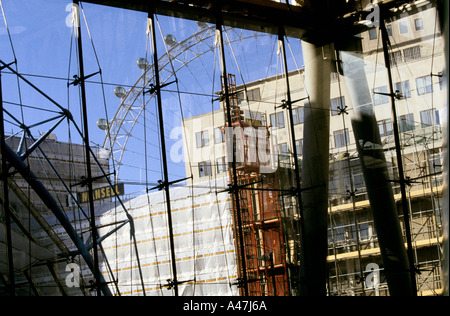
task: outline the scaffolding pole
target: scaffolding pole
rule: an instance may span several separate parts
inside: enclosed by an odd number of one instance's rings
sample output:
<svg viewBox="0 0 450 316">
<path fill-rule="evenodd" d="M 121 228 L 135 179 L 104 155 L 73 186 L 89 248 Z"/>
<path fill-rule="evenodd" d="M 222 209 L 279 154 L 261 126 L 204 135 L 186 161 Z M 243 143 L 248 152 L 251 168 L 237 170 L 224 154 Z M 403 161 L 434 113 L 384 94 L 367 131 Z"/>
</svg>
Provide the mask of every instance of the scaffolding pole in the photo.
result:
<svg viewBox="0 0 450 316">
<path fill-rule="evenodd" d="M 305 228 L 303 206 L 301 183 L 300 168 L 296 143 L 295 127 L 293 115 L 292 104 L 293 104 L 291 94 L 287 61 L 287 57 L 285 41 L 285 32 L 284 27 L 280 27 L 278 38 L 279 43 L 281 47 L 281 51 L 283 55 L 283 59 L 286 85 L 286 96 L 287 100 L 283 100 L 283 107 L 286 107 L 288 111 L 292 144 L 294 159 L 295 181 L 295 195 L 297 200 L 297 204 L 299 229 L 299 243 L 300 247 L 299 252 L 300 265 L 299 274 L 299 287 L 304 282 L 307 272 L 303 264 L 306 262 L 305 253 L 305 246 L 306 242 L 305 233 Z"/>
</svg>

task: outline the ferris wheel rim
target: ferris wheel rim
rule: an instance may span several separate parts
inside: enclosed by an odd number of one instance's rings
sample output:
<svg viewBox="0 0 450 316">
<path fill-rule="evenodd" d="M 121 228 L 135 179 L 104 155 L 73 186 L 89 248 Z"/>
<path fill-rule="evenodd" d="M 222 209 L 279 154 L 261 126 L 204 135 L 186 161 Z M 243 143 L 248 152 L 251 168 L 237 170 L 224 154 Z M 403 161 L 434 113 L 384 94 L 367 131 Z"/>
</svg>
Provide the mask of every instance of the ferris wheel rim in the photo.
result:
<svg viewBox="0 0 450 316">
<path fill-rule="evenodd" d="M 147 87 L 154 77 L 154 65 L 147 62 L 147 67 L 143 69 L 143 73 L 122 99 L 121 103 L 112 120 L 107 124 L 106 133 L 102 148 L 108 152 L 110 159 L 113 159 L 115 163 L 115 178 L 119 180 L 119 175 L 120 167 L 123 165 L 122 160 L 132 132 L 138 120 L 145 109 L 145 105 L 152 100 L 153 96 L 152 94 L 146 102 L 136 109 L 139 110 L 133 119 L 129 130 L 125 130 L 124 123 L 133 109 L 136 102 L 140 102 L 139 97 Z M 174 75 L 189 64 L 215 48 L 217 44 L 215 39 L 204 51 L 198 52 L 194 57 L 182 63 L 180 67 L 174 70 L 172 62 L 175 58 L 201 43 L 205 43 L 216 36 L 216 26 L 199 26 L 200 30 L 184 40 L 170 47 L 163 56 L 158 59 L 160 69 L 160 73 L 164 71 L 169 71 Z M 233 42 L 240 41 L 245 37 L 241 34 L 238 39 L 231 40 L 227 38 L 224 44 L 229 44 Z M 247 37 L 256 38 L 263 36 L 253 31 L 253 35 Z M 121 138 L 126 138 L 122 144 L 117 141 Z M 168 66 L 173 67 L 170 71 L 165 68 Z M 226 30 L 233 30 L 233 27 L 227 27 Z M 120 155 L 117 160 L 115 154 Z M 119 133 L 124 130 L 126 131 L 122 134 Z M 132 102 L 127 102 L 130 98 Z M 193 43 L 193 39 L 198 39 L 194 42 Z M 165 83 L 162 80 L 161 84 Z"/>
</svg>

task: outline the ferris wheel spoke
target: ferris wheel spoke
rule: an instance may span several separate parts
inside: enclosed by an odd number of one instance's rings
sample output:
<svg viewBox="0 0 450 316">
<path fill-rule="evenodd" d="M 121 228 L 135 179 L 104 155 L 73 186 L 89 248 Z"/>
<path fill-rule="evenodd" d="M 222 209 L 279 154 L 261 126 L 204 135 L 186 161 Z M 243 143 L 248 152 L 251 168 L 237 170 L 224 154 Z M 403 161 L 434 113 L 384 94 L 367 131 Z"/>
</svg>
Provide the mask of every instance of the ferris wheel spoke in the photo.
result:
<svg viewBox="0 0 450 316">
<path fill-rule="evenodd" d="M 152 94 L 147 98 L 142 98 L 144 91 L 148 90 L 149 85 L 154 82 L 154 66 L 148 62 L 144 57 L 137 60 L 137 65 L 143 72 L 134 85 L 128 91 L 118 86 L 115 91 L 116 96 L 121 99 L 121 103 L 113 119 L 108 124 L 108 128 L 104 142 L 104 147 L 110 154 L 117 167 L 116 174 L 116 178 L 120 177 L 119 171 L 120 167 L 124 165 L 122 162 L 127 151 L 127 147 L 131 138 L 138 139 L 133 135 L 135 129 L 138 125 L 145 130 L 145 124 L 138 123 L 142 118 L 144 112 L 150 101 L 154 99 Z M 201 26 L 197 32 L 188 38 L 180 42 L 177 41 L 174 36 L 168 35 L 164 37 L 166 53 L 159 58 L 158 66 L 160 70 L 161 86 L 168 83 L 175 78 L 176 84 L 185 87 L 184 82 L 178 82 L 177 74 L 185 69 L 189 72 L 196 87 L 202 90 L 197 94 L 203 97 L 208 97 L 208 103 L 213 98 L 207 94 L 191 69 L 190 65 L 194 64 L 199 60 L 204 72 L 212 83 L 213 81 L 210 74 L 208 73 L 209 69 L 203 64 L 202 57 L 209 53 L 214 53 L 216 48 L 216 38 L 215 26 L 209 26 L 205 24 Z M 263 36 L 256 33 L 232 28 L 227 28 L 229 35 L 227 39 L 228 44 L 239 42 L 243 43 L 246 39 L 255 38 Z M 165 86 L 165 90 L 173 92 L 177 89 L 174 89 Z M 173 119 L 182 119 L 173 113 Z M 186 93 L 187 96 L 196 94 L 195 93 Z M 185 91 L 190 91 L 187 87 Z"/>
</svg>

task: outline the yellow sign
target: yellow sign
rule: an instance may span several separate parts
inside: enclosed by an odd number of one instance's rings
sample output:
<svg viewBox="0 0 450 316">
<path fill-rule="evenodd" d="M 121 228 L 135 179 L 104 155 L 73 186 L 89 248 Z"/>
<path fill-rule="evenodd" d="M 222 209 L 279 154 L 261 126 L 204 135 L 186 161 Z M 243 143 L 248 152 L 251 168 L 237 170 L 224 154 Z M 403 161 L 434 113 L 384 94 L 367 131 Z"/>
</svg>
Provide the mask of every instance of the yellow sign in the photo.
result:
<svg viewBox="0 0 450 316">
<path fill-rule="evenodd" d="M 124 184 L 115 184 L 117 185 L 94 189 L 93 192 L 93 199 L 94 201 L 107 198 L 123 195 L 124 193 Z M 89 202 L 89 193 L 87 192 L 77 193 L 79 203 L 84 203 Z"/>
<path fill-rule="evenodd" d="M 251 119 L 247 119 L 246 118 L 245 123 L 253 126 L 262 126 L 262 122 L 259 120 Z"/>
</svg>

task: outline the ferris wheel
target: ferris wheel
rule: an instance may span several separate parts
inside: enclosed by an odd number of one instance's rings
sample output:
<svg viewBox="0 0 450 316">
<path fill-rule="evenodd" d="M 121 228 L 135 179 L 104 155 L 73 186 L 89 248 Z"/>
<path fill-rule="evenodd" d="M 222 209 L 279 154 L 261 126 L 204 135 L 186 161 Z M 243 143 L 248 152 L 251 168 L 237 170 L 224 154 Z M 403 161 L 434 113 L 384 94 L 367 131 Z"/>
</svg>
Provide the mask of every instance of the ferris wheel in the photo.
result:
<svg viewBox="0 0 450 316">
<path fill-rule="evenodd" d="M 119 86 L 114 89 L 114 93 L 121 101 L 120 105 L 112 120 L 100 119 L 97 123 L 98 127 L 106 132 L 102 148 L 106 150 L 109 154 L 115 170 L 115 181 L 118 181 L 121 169 L 125 164 L 128 147 L 130 140 L 135 137 L 136 126 L 142 125 L 145 118 L 145 112 L 150 102 L 155 99 L 154 94 L 150 94 L 143 98 L 143 94 L 151 87 L 155 77 L 154 66 L 145 58 L 138 58 L 137 67 L 142 70 L 142 74 L 133 86 L 129 89 Z M 164 45 L 167 52 L 159 60 L 159 66 L 161 82 L 161 87 L 167 86 L 178 80 L 177 74 L 184 68 L 188 68 L 194 61 L 199 60 L 206 54 L 214 52 L 217 46 L 216 37 L 216 27 L 202 22 L 196 22 L 198 28 L 196 33 L 180 42 L 171 34 L 164 36 Z M 225 41 L 226 46 L 236 42 L 244 42 L 250 39 L 256 39 L 270 35 L 254 32 L 227 28 L 227 35 Z M 212 100 L 212 92 L 209 99 Z M 204 84 L 213 84 L 212 82 Z"/>
</svg>

